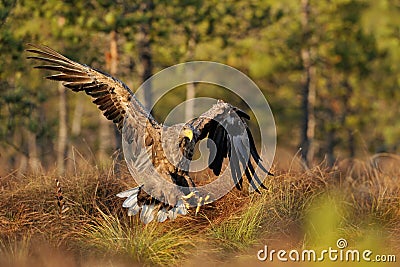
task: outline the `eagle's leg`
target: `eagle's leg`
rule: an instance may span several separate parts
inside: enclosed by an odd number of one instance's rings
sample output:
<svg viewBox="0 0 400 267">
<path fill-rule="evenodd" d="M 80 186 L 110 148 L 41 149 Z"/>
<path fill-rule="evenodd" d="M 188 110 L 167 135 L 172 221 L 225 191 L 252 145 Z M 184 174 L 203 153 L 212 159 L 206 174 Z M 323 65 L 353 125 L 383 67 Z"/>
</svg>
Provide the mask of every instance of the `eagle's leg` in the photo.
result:
<svg viewBox="0 0 400 267">
<path fill-rule="evenodd" d="M 196 208 L 195 215 L 196 213 L 196 216 L 199 211 L 201 206 L 207 204 L 211 203 L 213 201 L 210 201 L 211 196 L 207 194 L 201 193 L 196 189 L 196 186 L 189 174 L 186 172 L 178 174 L 172 174 L 171 176 L 174 180 L 176 183 L 184 187 L 182 191 L 185 195 L 181 197 L 181 199 L 188 210 L 191 207 L 196 207 Z"/>
<path fill-rule="evenodd" d="M 190 206 L 194 206 L 196 207 L 195 214 L 196 216 L 200 210 L 201 206 L 211 203 L 213 201 L 210 201 L 211 196 L 208 194 L 204 196 L 202 196 L 197 192 L 199 191 L 193 191 L 188 194 L 184 196 L 182 196 L 182 200 L 183 200 L 187 208 L 187 210 Z"/>
<path fill-rule="evenodd" d="M 210 197 L 211 198 L 209 194 L 208 194 L 203 198 L 204 197 L 200 197 L 198 200 L 195 214 L 198 215 L 196 214 L 200 211 L 200 207 L 203 205 L 207 205 L 206 204 L 212 203 L 212 201 L 210 201 Z"/>
</svg>

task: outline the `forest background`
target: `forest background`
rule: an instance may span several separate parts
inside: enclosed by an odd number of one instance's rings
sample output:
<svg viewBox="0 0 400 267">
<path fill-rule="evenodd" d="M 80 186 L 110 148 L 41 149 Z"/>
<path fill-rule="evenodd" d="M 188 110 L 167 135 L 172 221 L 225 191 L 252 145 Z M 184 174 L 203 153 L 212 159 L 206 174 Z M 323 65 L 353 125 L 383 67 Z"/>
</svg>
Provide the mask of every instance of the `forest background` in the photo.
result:
<svg viewBox="0 0 400 267">
<path fill-rule="evenodd" d="M 278 157 L 291 159 L 296 153 L 304 160 L 305 165 L 312 166 L 324 161 L 329 167 L 339 159 L 359 157 L 364 158 L 379 152 L 399 153 L 400 123 L 399 119 L 400 83 L 400 3 L 392 0 L 272 1 L 178 1 L 148 0 L 139 2 L 119 1 L 20 1 L 2 0 L 0 6 L 0 150 L 1 175 L 13 169 L 21 172 L 57 169 L 60 174 L 71 168 L 76 152 L 93 164 L 106 165 L 117 159 L 118 137 L 111 123 L 106 121 L 87 96 L 66 91 L 55 82 L 44 81 L 44 72 L 32 68 L 35 64 L 26 59 L 27 42 L 48 45 L 74 60 L 103 70 L 116 76 L 134 90 L 145 80 L 158 71 L 175 64 L 193 60 L 207 60 L 227 64 L 244 72 L 258 85 L 268 100 L 276 120 L 278 139 Z M 153 113 L 161 122 L 170 110 L 187 98 L 203 96 L 220 98 L 246 109 L 239 98 L 226 90 L 201 84 L 193 86 L 180 86 L 156 103 Z M 141 98 L 147 107 L 154 104 L 150 87 Z M 191 117 L 189 106 L 186 116 Z"/>
</svg>

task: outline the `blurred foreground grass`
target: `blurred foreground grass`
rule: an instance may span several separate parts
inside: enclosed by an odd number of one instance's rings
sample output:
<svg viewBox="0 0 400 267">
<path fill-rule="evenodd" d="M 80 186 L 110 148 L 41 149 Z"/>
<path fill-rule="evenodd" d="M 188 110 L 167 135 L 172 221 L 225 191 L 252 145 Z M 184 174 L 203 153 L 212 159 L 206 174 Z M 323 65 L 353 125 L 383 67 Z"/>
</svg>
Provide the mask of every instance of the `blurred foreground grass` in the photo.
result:
<svg viewBox="0 0 400 267">
<path fill-rule="evenodd" d="M 263 265 L 267 263 L 257 261 L 257 251 L 267 245 L 275 250 L 336 247 L 336 241 L 340 238 L 346 238 L 349 248 L 369 249 L 377 253 L 396 254 L 399 259 L 400 243 L 400 177 L 365 168 L 364 172 L 352 177 L 343 172 L 319 167 L 306 171 L 276 172 L 276 177 L 267 177 L 265 183 L 268 188 L 262 195 L 233 191 L 218 201 L 203 208 L 199 215 L 182 216 L 173 222 L 143 224 L 135 217 L 128 217 L 121 207 L 122 201 L 114 195 L 134 185 L 129 173 L 122 171 L 117 176 L 109 170 L 100 170 L 86 166 L 77 173 L 59 177 L 52 173 L 36 175 L 17 176 L 12 174 L 0 179 L 0 266 L 81 266 L 186 265 Z M 55 179 L 60 180 L 65 200 L 65 206 L 62 211 L 57 205 Z M 325 262 L 325 266 L 342 266 L 338 263 Z M 395 262 L 387 265 L 394 266 Z"/>
</svg>

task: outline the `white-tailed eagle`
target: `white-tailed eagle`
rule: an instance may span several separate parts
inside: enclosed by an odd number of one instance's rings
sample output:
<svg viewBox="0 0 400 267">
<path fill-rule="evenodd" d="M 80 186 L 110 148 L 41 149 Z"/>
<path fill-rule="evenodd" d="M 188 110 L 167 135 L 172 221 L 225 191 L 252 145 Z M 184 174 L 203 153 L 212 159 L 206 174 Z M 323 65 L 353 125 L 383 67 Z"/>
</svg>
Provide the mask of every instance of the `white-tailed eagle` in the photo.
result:
<svg viewBox="0 0 400 267">
<path fill-rule="evenodd" d="M 267 174 L 272 175 L 262 164 L 254 142 L 252 134 L 245 120 L 250 119 L 249 115 L 240 109 L 220 100 L 207 111 L 198 117 L 183 124 L 168 126 L 158 123 L 137 99 L 132 91 L 121 81 L 103 72 L 73 61 L 63 56 L 47 46 L 30 44 L 31 48 L 26 51 L 35 54 L 27 58 L 43 61 L 45 65 L 36 66 L 36 68 L 58 72 L 45 78 L 61 82 L 65 87 L 75 92 L 82 91 L 93 98 L 93 101 L 103 113 L 106 118 L 114 122 L 123 135 L 123 141 L 130 145 L 127 165 L 140 170 L 151 167 L 164 179 L 170 183 L 162 183 L 151 177 L 142 177 L 142 183 L 138 187 L 122 192 L 117 195 L 122 198 L 126 198 L 122 206 L 128 209 L 128 215 L 134 215 L 140 212 L 140 219 L 147 224 L 155 218 L 161 223 L 168 218 L 175 219 L 178 214 L 186 215 L 189 204 L 198 207 L 208 201 L 209 195 L 203 192 L 198 191 L 195 184 L 189 175 L 189 170 L 188 166 L 192 160 L 196 143 L 207 138 L 208 142 L 212 141 L 215 145 L 216 150 L 212 157 L 210 156 L 208 168 L 218 177 L 222 172 L 224 159 L 228 158 L 232 181 L 238 189 L 242 189 L 242 176 L 246 177 L 253 189 L 259 192 L 258 187 L 265 188 L 254 167 L 258 167 Z"/>
</svg>

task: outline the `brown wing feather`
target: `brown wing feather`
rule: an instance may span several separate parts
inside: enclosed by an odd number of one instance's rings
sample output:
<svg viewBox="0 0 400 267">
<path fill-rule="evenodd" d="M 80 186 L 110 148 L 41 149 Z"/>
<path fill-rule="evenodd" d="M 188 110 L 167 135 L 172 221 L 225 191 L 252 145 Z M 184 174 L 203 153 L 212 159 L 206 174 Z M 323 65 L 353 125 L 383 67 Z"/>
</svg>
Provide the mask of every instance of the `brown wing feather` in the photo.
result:
<svg viewBox="0 0 400 267">
<path fill-rule="evenodd" d="M 95 104 L 102 110 L 105 117 L 117 124 L 119 131 L 123 126 L 124 117 L 129 111 L 132 116 L 131 120 L 134 124 L 136 119 L 147 120 L 152 125 L 157 125 L 157 123 L 149 113 L 144 108 L 125 84 L 105 73 L 82 64 L 73 61 L 60 54 L 47 46 L 40 45 L 28 44 L 33 48 L 26 50 L 37 55 L 27 57 L 29 58 L 53 64 L 37 66 L 34 68 L 44 69 L 52 71 L 58 71 L 59 73 L 45 77 L 50 80 L 61 81 L 64 86 L 76 92 L 83 91 L 92 97 Z"/>
</svg>

